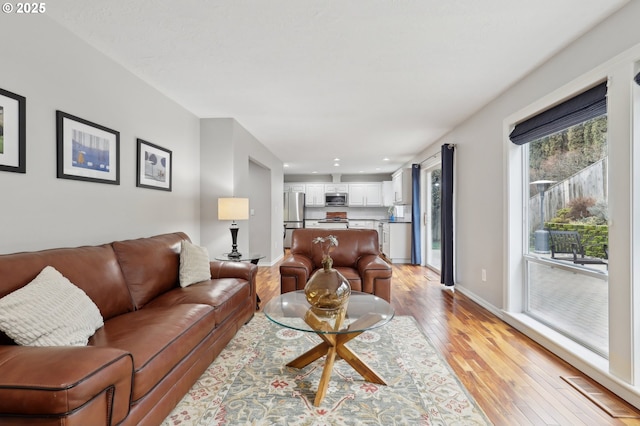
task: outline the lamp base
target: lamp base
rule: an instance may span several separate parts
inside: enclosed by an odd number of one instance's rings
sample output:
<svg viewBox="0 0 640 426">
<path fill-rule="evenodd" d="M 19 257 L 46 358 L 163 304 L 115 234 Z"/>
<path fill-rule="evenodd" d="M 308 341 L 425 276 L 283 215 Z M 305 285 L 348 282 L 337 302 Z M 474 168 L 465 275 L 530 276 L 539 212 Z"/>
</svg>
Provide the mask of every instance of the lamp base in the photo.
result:
<svg viewBox="0 0 640 426">
<path fill-rule="evenodd" d="M 240 259 L 242 256 L 242 254 L 236 251 L 231 251 L 233 252 L 228 253 L 227 257 L 231 259 Z"/>
<path fill-rule="evenodd" d="M 238 227 L 234 220 L 230 228 L 232 239 L 232 249 L 230 253 L 228 253 L 228 258 L 231 259 L 236 260 L 241 258 L 242 254 L 238 252 L 237 247 L 237 241 Z"/>
</svg>

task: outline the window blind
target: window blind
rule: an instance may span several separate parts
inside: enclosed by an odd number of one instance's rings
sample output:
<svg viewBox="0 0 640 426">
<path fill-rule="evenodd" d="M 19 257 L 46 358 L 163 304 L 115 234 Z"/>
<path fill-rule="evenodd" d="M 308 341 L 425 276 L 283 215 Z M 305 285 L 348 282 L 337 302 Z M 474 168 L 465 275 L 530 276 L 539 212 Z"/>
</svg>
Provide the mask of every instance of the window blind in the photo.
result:
<svg viewBox="0 0 640 426">
<path fill-rule="evenodd" d="M 583 92 L 564 102 L 540 113 L 516 125 L 509 137 L 514 144 L 522 145 L 552 134 L 593 118 L 606 114 L 607 110 L 606 98 L 607 90 L 607 83 L 604 82 L 596 86 Z"/>
</svg>

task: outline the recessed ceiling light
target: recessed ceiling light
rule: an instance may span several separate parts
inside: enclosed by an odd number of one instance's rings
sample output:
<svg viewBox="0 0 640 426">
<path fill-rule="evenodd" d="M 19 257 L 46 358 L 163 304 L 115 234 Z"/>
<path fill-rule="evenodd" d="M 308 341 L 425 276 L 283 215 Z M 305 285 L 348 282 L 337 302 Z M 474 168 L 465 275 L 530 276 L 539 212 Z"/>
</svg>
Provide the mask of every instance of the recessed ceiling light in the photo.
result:
<svg viewBox="0 0 640 426">
<path fill-rule="evenodd" d="M 312 171 L 312 174 L 316 174 L 319 172 L 315 171 Z"/>
<path fill-rule="evenodd" d="M 289 164 L 285 163 L 283 166 L 283 167 L 288 168 L 289 166 Z"/>
<path fill-rule="evenodd" d="M 336 162 L 341 160 L 338 158 L 334 158 L 334 162 L 335 160 Z"/>
<path fill-rule="evenodd" d="M 335 168 L 336 167 L 339 167 L 341 165 L 338 163 L 334 163 Z"/>
<path fill-rule="evenodd" d="M 382 159 L 384 160 L 382 161 L 390 161 L 390 159 L 386 157 Z"/>
</svg>

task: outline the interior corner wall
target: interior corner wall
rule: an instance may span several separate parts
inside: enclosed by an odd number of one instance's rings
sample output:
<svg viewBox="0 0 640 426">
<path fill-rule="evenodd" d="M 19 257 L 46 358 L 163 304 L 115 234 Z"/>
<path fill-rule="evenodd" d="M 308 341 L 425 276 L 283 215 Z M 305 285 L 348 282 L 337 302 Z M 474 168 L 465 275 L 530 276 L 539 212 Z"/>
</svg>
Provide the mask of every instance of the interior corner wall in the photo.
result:
<svg viewBox="0 0 640 426">
<path fill-rule="evenodd" d="M 507 117 L 546 96 L 625 51 L 640 43 L 640 27 L 636 21 L 640 13 L 640 1 L 631 1 L 624 7 L 573 43 L 521 80 L 436 142 L 428 146 L 411 161 L 419 161 L 436 152 L 443 143 L 453 143 L 457 145 L 455 157 L 455 231 L 456 286 L 493 311 L 499 313 L 503 307 L 506 289 L 503 274 L 506 269 L 504 253 L 505 229 L 505 191 L 503 122 Z M 486 269 L 486 283 L 481 280 L 481 270 Z M 629 250 L 623 246 L 618 250 Z"/>
<path fill-rule="evenodd" d="M 264 209 L 270 208 L 270 215 L 257 215 L 249 219 L 255 221 L 250 224 L 245 221 L 239 221 L 238 248 L 240 252 L 248 252 L 252 247 L 249 229 L 259 227 L 266 233 L 268 229 L 268 251 L 260 253 L 265 255 L 264 263 L 272 264 L 282 255 L 283 247 L 282 231 L 283 215 L 282 208 L 283 176 L 283 162 L 276 157 L 255 137 L 233 118 L 207 118 L 201 120 L 201 191 L 202 195 L 201 226 L 201 241 L 212 257 L 230 251 L 231 246 L 230 223 L 217 221 L 217 199 L 221 197 L 250 197 L 250 208 Z M 269 190 L 271 191 L 269 206 L 256 206 L 251 199 L 252 189 L 263 186 L 264 182 L 252 182 L 251 162 L 259 165 L 270 172 Z"/>
<path fill-rule="evenodd" d="M 258 253 L 266 255 L 271 252 L 270 248 L 271 244 L 272 231 L 270 226 L 264 226 L 272 223 L 272 208 L 271 171 L 254 160 L 249 160 L 249 166 L 250 182 L 251 182 L 249 195 L 250 205 L 249 235 L 250 237 L 248 250 L 252 253 Z M 274 237 L 284 237 L 282 232 Z"/>
<path fill-rule="evenodd" d="M 0 26 L 0 88 L 26 97 L 26 174 L 0 171 L 1 204 L 0 239 L 0 253 L 111 242 L 115 240 L 148 236 L 167 232 L 184 231 L 197 243 L 200 233 L 200 219 L 199 156 L 200 130 L 198 118 L 101 53 L 45 15 L 2 14 Z M 56 178 L 56 109 L 120 132 L 120 185 L 113 185 Z M 138 137 L 172 151 L 172 192 L 136 187 L 136 141 Z"/>
</svg>

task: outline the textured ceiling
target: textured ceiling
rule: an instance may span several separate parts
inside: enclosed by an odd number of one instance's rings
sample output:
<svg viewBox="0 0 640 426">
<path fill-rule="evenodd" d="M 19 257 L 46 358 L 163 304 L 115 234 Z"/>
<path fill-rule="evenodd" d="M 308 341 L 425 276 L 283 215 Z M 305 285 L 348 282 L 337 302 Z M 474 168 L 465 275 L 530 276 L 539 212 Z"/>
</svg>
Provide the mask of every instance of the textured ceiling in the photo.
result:
<svg viewBox="0 0 640 426">
<path fill-rule="evenodd" d="M 284 173 L 390 173 L 586 31 L 625 4 L 625 0 L 185 0 L 57 0 L 46 8 L 49 16 L 199 117 L 233 117 L 287 165 Z M 340 166 L 333 166 L 337 156 Z"/>
</svg>

